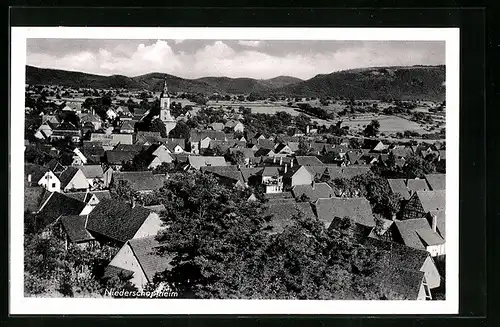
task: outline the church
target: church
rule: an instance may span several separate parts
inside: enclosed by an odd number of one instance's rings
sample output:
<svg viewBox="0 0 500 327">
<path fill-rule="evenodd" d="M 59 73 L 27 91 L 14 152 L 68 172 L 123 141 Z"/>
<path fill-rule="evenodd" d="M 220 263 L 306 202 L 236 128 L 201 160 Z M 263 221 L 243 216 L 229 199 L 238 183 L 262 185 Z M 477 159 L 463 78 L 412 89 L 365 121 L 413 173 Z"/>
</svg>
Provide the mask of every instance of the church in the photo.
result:
<svg viewBox="0 0 500 327">
<path fill-rule="evenodd" d="M 160 119 L 164 124 L 166 128 L 166 132 L 168 136 L 171 130 L 175 128 L 176 124 L 176 120 L 171 116 L 170 109 L 170 99 L 168 91 L 166 79 L 165 80 L 163 90 L 160 96 Z"/>
</svg>

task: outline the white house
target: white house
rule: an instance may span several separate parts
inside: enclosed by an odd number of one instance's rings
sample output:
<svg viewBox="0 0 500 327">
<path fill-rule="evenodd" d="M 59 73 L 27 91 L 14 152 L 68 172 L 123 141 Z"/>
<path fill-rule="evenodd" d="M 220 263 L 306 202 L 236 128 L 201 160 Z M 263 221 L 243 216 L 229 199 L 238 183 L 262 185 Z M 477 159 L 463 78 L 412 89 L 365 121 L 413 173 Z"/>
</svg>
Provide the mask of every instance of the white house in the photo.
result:
<svg viewBox="0 0 500 327">
<path fill-rule="evenodd" d="M 38 182 L 38 186 L 39 185 L 43 187 L 50 192 L 60 192 L 61 187 L 61 183 L 58 177 L 50 170 L 49 169 L 42 177 Z"/>
</svg>

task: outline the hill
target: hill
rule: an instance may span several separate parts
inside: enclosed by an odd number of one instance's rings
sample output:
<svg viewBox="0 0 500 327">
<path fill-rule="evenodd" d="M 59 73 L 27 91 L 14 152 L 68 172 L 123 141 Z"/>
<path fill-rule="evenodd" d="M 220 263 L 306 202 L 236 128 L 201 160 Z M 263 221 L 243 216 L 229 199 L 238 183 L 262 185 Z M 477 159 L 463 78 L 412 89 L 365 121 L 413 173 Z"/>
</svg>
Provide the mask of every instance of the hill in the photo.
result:
<svg viewBox="0 0 500 327">
<path fill-rule="evenodd" d="M 132 77 L 128 77 L 120 75 L 104 76 L 62 70 L 48 69 L 27 66 L 26 79 L 28 84 L 53 84 L 76 87 L 113 88 L 126 88 L 132 90 L 146 89 L 152 91 L 160 91 L 166 78 L 170 90 L 174 92 L 210 93 L 217 92 L 224 94 L 247 94 L 253 92 L 263 95 L 278 95 L 298 97 L 339 97 L 361 99 L 395 98 L 405 100 L 417 99 L 442 101 L 445 97 L 445 65 L 435 66 L 375 67 L 348 70 L 318 75 L 308 80 L 302 80 L 288 76 L 280 76 L 269 79 L 235 78 L 223 77 L 206 77 L 195 79 L 186 79 L 163 73 L 153 73 Z"/>
<path fill-rule="evenodd" d="M 438 66 L 419 66 L 397 67 L 380 67 L 356 69 L 318 75 L 308 80 L 276 89 L 273 93 L 280 95 L 310 97 L 318 97 L 329 96 L 362 99 L 377 99 L 390 97 L 405 100 L 420 99 L 441 101 L 445 99 L 445 65 Z"/>
</svg>

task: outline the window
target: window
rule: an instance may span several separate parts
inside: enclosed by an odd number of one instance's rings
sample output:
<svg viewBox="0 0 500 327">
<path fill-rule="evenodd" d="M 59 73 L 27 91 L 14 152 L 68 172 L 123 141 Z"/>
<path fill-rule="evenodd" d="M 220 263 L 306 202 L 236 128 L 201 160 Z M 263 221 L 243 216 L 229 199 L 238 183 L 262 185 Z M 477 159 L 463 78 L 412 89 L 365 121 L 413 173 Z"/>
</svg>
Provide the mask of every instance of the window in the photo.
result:
<svg viewBox="0 0 500 327">
<path fill-rule="evenodd" d="M 52 183 L 52 188 L 55 188 L 56 187 L 56 183 Z"/>
<path fill-rule="evenodd" d="M 425 292 L 425 299 L 428 300 L 432 300 L 432 297 L 429 289 L 427 284 L 425 280 L 424 279 L 423 284 Z"/>
</svg>

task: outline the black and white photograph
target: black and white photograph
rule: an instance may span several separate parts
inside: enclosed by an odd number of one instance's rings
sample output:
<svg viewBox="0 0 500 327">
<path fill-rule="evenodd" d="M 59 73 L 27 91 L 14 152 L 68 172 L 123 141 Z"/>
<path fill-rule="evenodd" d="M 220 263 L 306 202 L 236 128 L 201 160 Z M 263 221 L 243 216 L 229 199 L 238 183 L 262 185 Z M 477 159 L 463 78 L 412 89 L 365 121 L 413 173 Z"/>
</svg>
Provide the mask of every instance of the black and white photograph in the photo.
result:
<svg viewBox="0 0 500 327">
<path fill-rule="evenodd" d="M 117 313 L 131 313 L 139 307 L 135 299 L 153 313 L 162 313 L 160 303 L 168 300 L 170 313 L 189 310 L 178 301 L 203 300 L 192 310 L 202 313 L 218 313 L 224 309 L 251 313 L 249 305 L 237 300 L 253 300 L 264 313 L 281 304 L 280 312 L 314 312 L 314 306 L 323 313 L 392 312 L 395 303 L 406 313 L 452 313 L 458 310 L 458 54 L 458 32 L 453 29 L 421 29 L 412 33 L 404 29 L 378 29 L 328 29 L 313 34 L 305 29 L 225 29 L 224 33 L 165 28 L 116 33 L 116 28 L 28 28 L 21 31 L 13 66 L 12 92 L 18 95 L 11 137 L 14 158 L 12 200 L 19 204 L 11 214 L 12 269 L 17 277 L 10 287 L 20 312 L 28 308 L 20 303 L 34 303 L 37 312 L 64 313 L 48 303 L 65 303 L 59 309 L 82 313 L 70 305 L 76 297 L 100 311 L 109 305 Z M 217 300 L 229 300 L 223 309 Z"/>
</svg>

